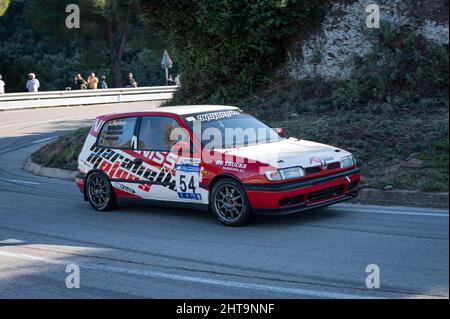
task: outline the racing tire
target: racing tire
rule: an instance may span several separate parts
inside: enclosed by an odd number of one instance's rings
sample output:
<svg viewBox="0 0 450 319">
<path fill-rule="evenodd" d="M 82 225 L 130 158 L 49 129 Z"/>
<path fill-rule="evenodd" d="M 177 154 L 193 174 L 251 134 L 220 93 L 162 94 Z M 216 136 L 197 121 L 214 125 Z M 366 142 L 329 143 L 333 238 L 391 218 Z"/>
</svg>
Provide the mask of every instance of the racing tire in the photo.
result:
<svg viewBox="0 0 450 319">
<path fill-rule="evenodd" d="M 117 206 L 117 202 L 116 198 L 115 193 L 111 184 L 107 177 L 102 173 L 98 172 L 94 172 L 89 174 L 86 180 L 86 189 L 85 189 L 88 201 L 95 210 L 103 212 L 111 210 Z"/>
<path fill-rule="evenodd" d="M 251 206 L 244 190 L 240 184 L 232 179 L 227 178 L 219 181 L 212 187 L 210 198 L 210 209 L 218 220 L 226 226 L 232 226 L 236 227 L 243 226 L 249 223 L 252 218 Z"/>
</svg>

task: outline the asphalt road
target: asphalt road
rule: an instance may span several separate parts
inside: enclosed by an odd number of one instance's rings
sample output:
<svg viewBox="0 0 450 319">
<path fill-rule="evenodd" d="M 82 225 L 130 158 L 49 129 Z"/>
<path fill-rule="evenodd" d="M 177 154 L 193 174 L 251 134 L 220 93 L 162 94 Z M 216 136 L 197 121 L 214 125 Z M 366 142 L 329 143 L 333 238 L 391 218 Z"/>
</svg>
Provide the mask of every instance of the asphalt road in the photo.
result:
<svg viewBox="0 0 450 319">
<path fill-rule="evenodd" d="M 424 209 L 367 206 L 343 204 L 293 216 L 256 218 L 251 225 L 241 228 L 228 228 L 221 225 L 211 216 L 204 212 L 148 206 L 127 206 L 110 213 L 96 213 L 86 203 L 73 183 L 33 176 L 23 171 L 22 166 L 27 157 L 43 143 L 66 131 L 91 123 L 95 115 L 124 110 L 138 110 L 156 107 L 156 103 L 140 103 L 131 105 L 98 106 L 33 110 L 0 113 L 0 298 L 449 298 L 449 224 L 448 211 Z M 380 289 L 366 288 L 366 267 L 369 263 L 378 265 L 380 272 Z M 66 288 L 66 266 L 76 264 L 80 270 L 80 289 Z"/>
</svg>

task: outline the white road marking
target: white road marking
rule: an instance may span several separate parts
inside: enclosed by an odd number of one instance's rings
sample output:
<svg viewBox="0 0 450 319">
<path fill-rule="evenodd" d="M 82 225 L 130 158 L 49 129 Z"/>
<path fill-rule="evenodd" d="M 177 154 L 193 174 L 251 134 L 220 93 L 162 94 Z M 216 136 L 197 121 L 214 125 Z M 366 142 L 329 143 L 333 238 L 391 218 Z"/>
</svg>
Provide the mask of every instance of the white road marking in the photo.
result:
<svg viewBox="0 0 450 319">
<path fill-rule="evenodd" d="M 38 124 L 43 124 L 48 123 L 57 122 L 69 119 L 71 119 L 76 118 L 74 119 L 80 118 L 80 115 L 70 115 L 72 116 L 67 116 L 63 117 L 50 119 L 43 121 L 24 122 L 20 122 L 2 126 L 2 129 L 16 126 L 20 126 L 22 127 L 29 126 L 31 123 L 34 127 L 35 126 Z M 82 118 L 79 120 L 83 120 L 86 118 Z"/>
<path fill-rule="evenodd" d="M 34 185 L 39 185 L 42 183 L 27 181 L 22 180 L 10 179 L 0 178 L 0 180 L 10 182 L 20 183 Z"/>
<path fill-rule="evenodd" d="M 153 278 L 187 282 L 199 284 L 206 284 L 233 288 L 255 290 L 274 293 L 289 294 L 301 296 L 306 296 L 318 298 L 347 299 L 373 299 L 377 297 L 363 295 L 339 293 L 316 290 L 305 289 L 249 283 L 216 279 L 198 277 L 172 274 L 138 269 L 133 269 L 96 264 L 86 263 L 88 264 L 58 260 L 25 254 L 12 253 L 4 251 L 0 251 L 0 256 L 36 261 L 58 265 L 63 265 L 76 264 L 82 268 L 98 271 L 102 271 L 125 274 L 148 277 Z"/>
<path fill-rule="evenodd" d="M 57 136 L 53 136 L 55 137 L 52 137 L 41 139 L 31 142 L 31 144 L 38 144 L 43 142 L 52 140 L 57 138 Z M 7 153 L 11 151 L 15 151 L 15 149 L 13 148 L 9 148 L 7 149 L 3 149 L 1 152 L 1 154 L 3 154 Z"/>
<path fill-rule="evenodd" d="M 58 138 L 55 136 L 53 137 L 51 137 L 38 140 L 31 142 L 34 144 L 38 144 L 43 142 L 52 140 Z"/>
<path fill-rule="evenodd" d="M 2 240 L 1 239 L 0 244 L 8 245 L 19 244 L 24 244 L 25 242 L 21 240 L 13 239 L 5 239 L 7 240 Z"/>
</svg>

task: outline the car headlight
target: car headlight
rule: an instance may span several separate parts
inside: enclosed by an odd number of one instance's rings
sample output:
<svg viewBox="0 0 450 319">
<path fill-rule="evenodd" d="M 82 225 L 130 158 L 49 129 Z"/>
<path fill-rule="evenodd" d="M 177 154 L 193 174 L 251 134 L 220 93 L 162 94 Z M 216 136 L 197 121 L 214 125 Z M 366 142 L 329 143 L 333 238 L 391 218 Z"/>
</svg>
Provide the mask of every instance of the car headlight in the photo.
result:
<svg viewBox="0 0 450 319">
<path fill-rule="evenodd" d="M 277 181 L 293 179 L 305 176 L 304 168 L 300 167 L 293 167 L 291 168 L 272 170 L 266 171 L 265 174 L 266 178 L 271 181 Z"/>
<path fill-rule="evenodd" d="M 356 161 L 354 157 L 351 155 L 349 156 L 343 157 L 341 160 L 341 168 L 343 169 L 354 166 L 356 165 Z"/>
</svg>

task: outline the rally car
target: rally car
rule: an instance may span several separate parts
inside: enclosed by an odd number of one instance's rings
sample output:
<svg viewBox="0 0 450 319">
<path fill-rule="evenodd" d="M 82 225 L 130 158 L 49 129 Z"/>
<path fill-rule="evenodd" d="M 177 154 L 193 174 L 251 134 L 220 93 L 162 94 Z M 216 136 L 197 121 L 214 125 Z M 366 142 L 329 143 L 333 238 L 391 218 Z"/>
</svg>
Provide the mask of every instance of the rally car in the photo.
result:
<svg viewBox="0 0 450 319">
<path fill-rule="evenodd" d="M 99 116 L 93 125 L 78 159 L 79 166 L 76 184 L 94 209 L 98 211 L 106 211 L 116 207 L 118 201 L 124 199 L 149 200 L 178 203 L 186 207 L 190 204 L 207 208 L 225 225 L 238 226 L 247 224 L 255 214 L 286 214 L 299 212 L 344 201 L 357 196 L 360 176 L 355 159 L 349 152 L 335 147 L 299 139 L 285 137 L 282 129 L 274 129 L 236 107 L 205 105 L 194 106 L 165 107 L 146 111 Z"/>
</svg>

